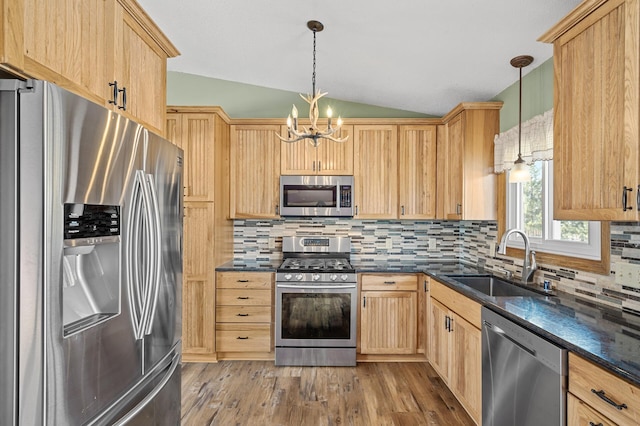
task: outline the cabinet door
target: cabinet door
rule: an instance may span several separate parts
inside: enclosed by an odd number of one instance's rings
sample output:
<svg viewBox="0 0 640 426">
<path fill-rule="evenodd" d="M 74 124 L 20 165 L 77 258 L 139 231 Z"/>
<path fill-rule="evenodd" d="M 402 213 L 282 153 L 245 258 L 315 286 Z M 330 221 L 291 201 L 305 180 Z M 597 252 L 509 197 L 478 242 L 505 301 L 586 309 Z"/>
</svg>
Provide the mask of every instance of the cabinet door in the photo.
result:
<svg viewBox="0 0 640 426">
<path fill-rule="evenodd" d="M 317 150 L 309 140 L 302 140 L 294 143 L 280 142 L 281 158 L 280 171 L 281 175 L 309 175 L 316 174 L 316 162 Z M 287 127 L 282 125 L 280 132 L 283 136 L 287 134 Z"/>
<path fill-rule="evenodd" d="M 366 291 L 362 293 L 361 314 L 361 327 L 360 331 L 361 341 L 361 354 L 416 354 L 416 292 L 398 291 Z"/>
<path fill-rule="evenodd" d="M 462 112 L 447 124 L 447 133 L 448 137 L 446 142 L 444 159 L 445 163 L 445 175 L 446 179 L 442 186 L 444 190 L 444 219 L 462 220 L 463 196 L 464 163 L 463 159 L 464 151 L 464 116 Z"/>
<path fill-rule="evenodd" d="M 452 340 L 451 347 L 450 388 L 475 421 L 479 422 L 482 405 L 481 392 L 482 386 L 481 331 L 476 328 L 461 317 L 453 313 L 450 327 Z"/>
<path fill-rule="evenodd" d="M 233 125 L 231 129 L 231 152 L 230 213 L 231 218 L 279 218 L 279 191 L 280 141 L 276 135 L 280 130 L 280 126 L 274 125 Z"/>
<path fill-rule="evenodd" d="M 353 126 L 347 126 L 343 125 L 338 133 L 334 137 L 339 138 L 349 137 L 345 142 L 335 142 L 323 140 L 317 149 L 317 164 L 316 166 L 317 174 L 324 175 L 353 175 L 354 166 L 353 165 L 353 152 L 354 148 L 353 141 Z"/>
<path fill-rule="evenodd" d="M 397 218 L 397 126 L 391 125 L 354 125 L 354 150 L 355 204 L 357 218 L 365 218 L 380 219 Z"/>
<path fill-rule="evenodd" d="M 417 352 L 425 354 L 428 358 L 427 347 L 428 349 L 428 331 L 430 311 L 429 305 L 430 297 L 429 298 L 430 281 L 429 276 L 424 274 L 419 275 L 418 298 L 417 333 L 418 338 L 417 347 Z"/>
<path fill-rule="evenodd" d="M 398 162 L 400 219 L 434 219 L 436 214 L 436 125 L 427 126 L 399 126 L 399 158 Z"/>
<path fill-rule="evenodd" d="M 448 331 L 446 325 L 450 316 L 448 309 L 434 298 L 430 298 L 429 327 L 429 339 L 428 354 L 429 362 L 445 382 L 449 384 L 449 354 L 451 349 L 449 344 L 450 340 Z"/>
<path fill-rule="evenodd" d="M 30 76 L 53 82 L 66 88 L 71 88 L 82 95 L 96 102 L 105 104 L 110 97 L 108 82 L 112 80 L 113 72 L 113 26 L 115 2 L 102 0 L 49 0 L 45 2 L 38 0 L 24 0 L 24 26 L 19 26 L 24 32 L 23 47 L 24 67 Z M 12 17 L 11 19 L 20 19 L 23 17 Z"/>
<path fill-rule="evenodd" d="M 639 16 L 637 2 L 607 1 L 588 17 L 556 40 L 554 47 L 554 97 L 554 219 L 567 220 L 638 220 L 638 208 L 636 201 L 639 179 L 639 133 L 638 128 L 640 69 L 638 62 L 640 43 L 637 32 Z M 621 203 L 624 185 L 630 188 L 628 204 L 633 208 L 624 212 Z"/>
<path fill-rule="evenodd" d="M 125 114 L 147 126 L 160 135 L 164 135 L 166 103 L 166 56 L 141 26 L 119 3 L 115 1 L 116 5 L 115 36 L 114 77 L 108 80 L 116 80 L 120 88 L 126 88 L 126 103 Z M 120 105 L 124 101 L 121 93 Z"/>
<path fill-rule="evenodd" d="M 181 133 L 178 139 L 184 152 L 184 201 L 214 201 L 215 186 L 214 171 L 215 115 L 211 114 L 187 113 L 189 114 L 176 114 L 181 122 L 179 128 Z M 167 130 L 172 132 L 168 119 Z M 175 114 L 167 114 L 172 117 Z"/>
<path fill-rule="evenodd" d="M 185 203 L 184 208 L 185 214 L 183 226 L 184 231 L 183 276 L 183 305 L 182 314 L 183 336 L 183 353 L 188 354 L 211 354 L 215 352 L 214 325 L 215 311 L 214 274 L 212 265 L 214 241 L 213 229 L 214 217 L 214 203 Z"/>
</svg>

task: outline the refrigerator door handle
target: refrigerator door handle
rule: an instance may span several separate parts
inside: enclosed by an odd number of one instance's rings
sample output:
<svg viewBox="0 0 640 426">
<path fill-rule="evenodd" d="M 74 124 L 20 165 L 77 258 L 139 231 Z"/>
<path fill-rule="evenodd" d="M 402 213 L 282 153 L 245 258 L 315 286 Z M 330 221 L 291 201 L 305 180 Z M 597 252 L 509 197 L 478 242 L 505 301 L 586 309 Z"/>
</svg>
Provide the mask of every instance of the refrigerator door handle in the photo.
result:
<svg viewBox="0 0 640 426">
<path fill-rule="evenodd" d="M 146 181 L 149 192 L 151 208 L 150 213 L 153 225 L 149 227 L 150 234 L 155 234 L 151 236 L 152 244 L 149 257 L 153 258 L 154 271 L 152 271 L 153 275 L 151 282 L 153 287 L 149 289 L 149 299 L 147 299 L 147 316 L 145 320 L 144 333 L 150 335 L 157 307 L 162 270 L 162 246 L 161 242 L 162 236 L 160 216 L 160 210 L 157 193 L 154 182 L 153 175 L 147 174 Z"/>
<path fill-rule="evenodd" d="M 144 203 L 144 208 L 146 224 L 144 228 L 146 232 L 143 238 L 146 249 L 145 252 L 145 273 L 143 281 L 143 285 L 142 314 L 140 322 L 140 327 L 141 339 L 146 333 L 147 323 L 150 313 L 150 309 L 151 299 L 153 292 L 155 278 L 154 273 L 156 257 L 153 254 L 155 245 L 154 238 L 154 229 L 155 227 L 151 195 L 146 174 L 141 169 L 135 173 L 139 176 L 142 183 L 142 191 Z"/>
<path fill-rule="evenodd" d="M 130 312 L 135 338 L 139 340 L 142 338 L 142 324 L 144 308 L 144 303 L 140 280 L 140 270 L 137 261 L 141 244 L 137 240 L 140 232 L 143 201 L 143 181 L 141 178 L 140 173 L 136 172 L 134 180 L 130 204 L 131 206 L 131 215 L 129 235 L 127 239 L 126 251 L 128 283 L 127 287 L 129 295 L 129 300 Z"/>
<path fill-rule="evenodd" d="M 143 410 L 163 389 L 169 381 L 180 364 L 180 352 L 176 352 L 172 358 L 169 370 L 158 384 L 152 391 L 147 394 L 143 400 L 124 416 L 116 422 L 115 421 L 114 426 L 124 426 L 133 418 Z"/>
</svg>

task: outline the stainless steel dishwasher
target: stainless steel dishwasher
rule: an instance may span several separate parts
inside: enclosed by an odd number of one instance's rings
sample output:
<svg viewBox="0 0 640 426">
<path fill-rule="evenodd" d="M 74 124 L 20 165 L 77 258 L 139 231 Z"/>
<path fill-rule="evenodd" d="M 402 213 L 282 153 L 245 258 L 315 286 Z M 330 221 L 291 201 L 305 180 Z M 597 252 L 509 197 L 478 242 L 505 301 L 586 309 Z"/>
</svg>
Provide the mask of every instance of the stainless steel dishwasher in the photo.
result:
<svg viewBox="0 0 640 426">
<path fill-rule="evenodd" d="M 557 346 L 483 306 L 482 314 L 482 426 L 491 426 L 566 425 L 566 403 L 567 359 L 566 350 Z"/>
</svg>

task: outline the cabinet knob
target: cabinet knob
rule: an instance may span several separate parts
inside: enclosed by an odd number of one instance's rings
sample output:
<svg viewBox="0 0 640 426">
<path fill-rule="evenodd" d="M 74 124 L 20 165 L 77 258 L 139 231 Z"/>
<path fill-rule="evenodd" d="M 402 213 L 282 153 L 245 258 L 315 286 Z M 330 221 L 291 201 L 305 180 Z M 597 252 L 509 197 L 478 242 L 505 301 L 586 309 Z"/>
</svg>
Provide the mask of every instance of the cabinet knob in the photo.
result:
<svg viewBox="0 0 640 426">
<path fill-rule="evenodd" d="M 461 204 L 456 204 L 456 215 L 459 215 L 463 214 L 461 212 L 462 208 Z"/>
<path fill-rule="evenodd" d="M 623 211 L 626 211 L 634 209 L 633 208 L 627 205 L 628 192 L 632 192 L 633 189 L 631 187 L 623 186 L 622 201 L 622 205 Z"/>
<path fill-rule="evenodd" d="M 318 172 L 322 171 L 321 170 L 321 161 L 318 161 Z"/>
</svg>

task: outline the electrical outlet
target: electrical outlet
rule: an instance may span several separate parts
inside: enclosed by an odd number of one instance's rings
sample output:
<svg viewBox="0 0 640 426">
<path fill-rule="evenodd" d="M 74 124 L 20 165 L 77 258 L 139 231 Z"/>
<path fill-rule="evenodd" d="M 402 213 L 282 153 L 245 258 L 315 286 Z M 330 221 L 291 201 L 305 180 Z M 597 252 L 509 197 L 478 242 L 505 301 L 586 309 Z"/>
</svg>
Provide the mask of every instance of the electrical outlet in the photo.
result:
<svg viewBox="0 0 640 426">
<path fill-rule="evenodd" d="M 490 242 L 489 245 L 489 256 L 491 257 L 495 257 L 496 255 L 496 243 L 494 242 Z"/>
<path fill-rule="evenodd" d="M 389 250 L 393 248 L 393 242 L 391 238 L 389 236 L 386 240 L 386 249 L 388 249 Z"/>
<path fill-rule="evenodd" d="M 431 252 L 432 251 L 436 250 L 436 239 L 434 238 L 429 238 L 428 244 L 428 248 Z"/>
<path fill-rule="evenodd" d="M 640 288 L 640 265 L 630 263 L 622 262 L 616 264 L 615 283 L 636 288 Z"/>
</svg>

